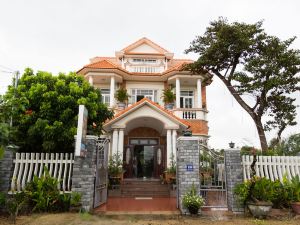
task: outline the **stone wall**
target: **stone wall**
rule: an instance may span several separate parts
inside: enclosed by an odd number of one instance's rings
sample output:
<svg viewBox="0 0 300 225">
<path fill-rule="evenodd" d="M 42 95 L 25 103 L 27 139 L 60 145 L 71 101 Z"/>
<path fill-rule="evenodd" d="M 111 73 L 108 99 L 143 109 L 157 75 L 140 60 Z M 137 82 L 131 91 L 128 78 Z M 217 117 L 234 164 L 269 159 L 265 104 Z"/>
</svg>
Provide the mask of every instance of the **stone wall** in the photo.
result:
<svg viewBox="0 0 300 225">
<path fill-rule="evenodd" d="M 192 186 L 194 184 L 198 193 L 200 193 L 199 167 L 199 146 L 197 137 L 180 137 L 177 141 L 177 172 L 178 204 L 179 208 L 183 214 L 187 214 L 188 210 L 182 206 L 182 200 L 184 195 Z"/>
<path fill-rule="evenodd" d="M 11 184 L 11 180 L 14 168 L 13 161 L 15 157 L 15 153 L 13 149 L 6 149 L 4 153 L 4 155 L 2 159 L 0 159 L 0 191 L 7 192 L 10 190 Z"/>
<path fill-rule="evenodd" d="M 243 173 L 242 162 L 240 152 L 240 150 L 236 149 L 227 149 L 229 150 L 225 150 L 225 168 L 226 176 L 227 194 L 227 198 L 228 210 L 238 213 L 238 212 L 242 212 L 244 211 L 244 207 L 239 204 L 237 197 L 234 193 L 234 187 L 238 184 L 242 183 L 243 181 Z"/>
<path fill-rule="evenodd" d="M 87 153 L 86 157 L 75 156 L 73 168 L 72 183 L 72 192 L 78 192 L 82 194 L 82 208 L 88 211 L 93 210 L 94 192 L 94 183 L 96 167 L 96 154 L 97 136 L 87 136 Z"/>
</svg>

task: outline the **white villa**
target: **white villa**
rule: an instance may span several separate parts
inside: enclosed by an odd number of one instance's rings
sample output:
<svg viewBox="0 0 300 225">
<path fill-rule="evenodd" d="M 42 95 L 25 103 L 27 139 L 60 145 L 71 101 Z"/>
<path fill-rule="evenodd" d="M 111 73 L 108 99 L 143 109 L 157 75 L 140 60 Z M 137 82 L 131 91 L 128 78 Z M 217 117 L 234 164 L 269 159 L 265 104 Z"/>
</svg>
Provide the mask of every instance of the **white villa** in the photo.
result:
<svg viewBox="0 0 300 225">
<path fill-rule="evenodd" d="M 110 154 L 118 153 L 123 156 L 125 178 L 132 178 L 145 177 L 158 178 L 169 165 L 172 155 L 176 155 L 176 140 L 187 129 L 191 130 L 193 136 L 197 136 L 205 144 L 208 138 L 207 104 L 206 97 L 206 86 L 211 83 L 211 76 L 207 74 L 195 74 L 182 70 L 182 65 L 193 62 L 192 60 L 173 58 L 174 54 L 161 47 L 147 38 L 143 38 L 115 53 L 115 57 L 95 57 L 90 60 L 90 64 L 86 65 L 77 72 L 93 85 L 101 90 L 103 100 L 115 113 L 114 118 L 104 124 L 104 129 L 111 140 L 110 149 Z M 164 89 L 168 88 L 172 84 L 176 97 L 175 106 L 172 110 L 166 109 L 161 97 Z M 124 109 L 118 108 L 115 93 L 118 88 L 126 88 L 130 97 Z"/>
</svg>

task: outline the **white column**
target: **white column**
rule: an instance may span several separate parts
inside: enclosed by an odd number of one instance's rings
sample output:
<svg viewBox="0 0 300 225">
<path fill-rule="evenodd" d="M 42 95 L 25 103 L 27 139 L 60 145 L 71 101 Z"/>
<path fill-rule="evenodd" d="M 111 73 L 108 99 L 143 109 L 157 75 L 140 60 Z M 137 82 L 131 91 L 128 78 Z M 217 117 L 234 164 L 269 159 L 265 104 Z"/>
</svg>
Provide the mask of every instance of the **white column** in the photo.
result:
<svg viewBox="0 0 300 225">
<path fill-rule="evenodd" d="M 115 103 L 114 99 L 115 89 L 115 77 L 113 76 L 111 76 L 110 91 L 110 107 L 113 107 Z"/>
<path fill-rule="evenodd" d="M 176 151 L 177 153 L 176 149 L 177 135 L 177 131 L 176 130 L 172 130 L 172 152 L 174 156 L 174 160 L 176 161 Z"/>
<path fill-rule="evenodd" d="M 172 148 L 172 139 L 171 130 L 167 130 L 167 167 L 171 166 L 170 165 L 171 160 Z"/>
<path fill-rule="evenodd" d="M 122 129 L 119 130 L 118 141 L 118 152 L 121 157 L 122 158 L 123 158 L 123 154 L 124 142 L 124 130 Z"/>
<path fill-rule="evenodd" d="M 176 78 L 176 108 L 180 108 L 180 79 L 178 78 Z"/>
<path fill-rule="evenodd" d="M 93 77 L 91 76 L 89 76 L 89 84 L 92 85 L 93 85 Z"/>
<path fill-rule="evenodd" d="M 198 108 L 202 108 L 202 88 L 201 79 L 197 79 L 197 106 Z"/>
<path fill-rule="evenodd" d="M 116 129 L 113 130 L 112 143 L 112 155 L 116 154 L 118 150 L 118 130 Z"/>
</svg>

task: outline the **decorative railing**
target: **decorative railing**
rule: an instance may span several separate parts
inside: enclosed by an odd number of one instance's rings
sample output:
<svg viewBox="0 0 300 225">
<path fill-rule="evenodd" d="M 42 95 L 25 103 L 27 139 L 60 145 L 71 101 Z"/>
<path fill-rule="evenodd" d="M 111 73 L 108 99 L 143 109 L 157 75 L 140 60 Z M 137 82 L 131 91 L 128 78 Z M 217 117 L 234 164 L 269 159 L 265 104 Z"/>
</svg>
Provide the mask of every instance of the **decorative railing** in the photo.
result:
<svg viewBox="0 0 300 225">
<path fill-rule="evenodd" d="M 181 109 L 174 109 L 173 112 L 176 116 L 182 119 L 191 120 L 206 120 L 206 115 L 207 111 L 204 109 L 195 109 L 193 108 L 189 109 L 183 108 L 179 108 Z"/>
</svg>

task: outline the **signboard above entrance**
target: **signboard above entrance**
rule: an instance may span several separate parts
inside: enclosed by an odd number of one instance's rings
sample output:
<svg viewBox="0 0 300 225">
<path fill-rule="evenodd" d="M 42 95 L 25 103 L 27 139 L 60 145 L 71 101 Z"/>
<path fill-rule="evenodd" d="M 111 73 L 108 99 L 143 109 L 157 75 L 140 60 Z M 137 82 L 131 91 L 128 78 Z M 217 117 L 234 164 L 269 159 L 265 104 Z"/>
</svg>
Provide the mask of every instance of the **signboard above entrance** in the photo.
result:
<svg viewBox="0 0 300 225">
<path fill-rule="evenodd" d="M 86 139 L 87 129 L 88 111 L 84 105 L 79 105 L 78 123 L 77 130 L 76 142 L 75 149 L 75 156 L 80 156 L 85 157 L 86 155 L 87 148 L 86 147 Z"/>
</svg>

